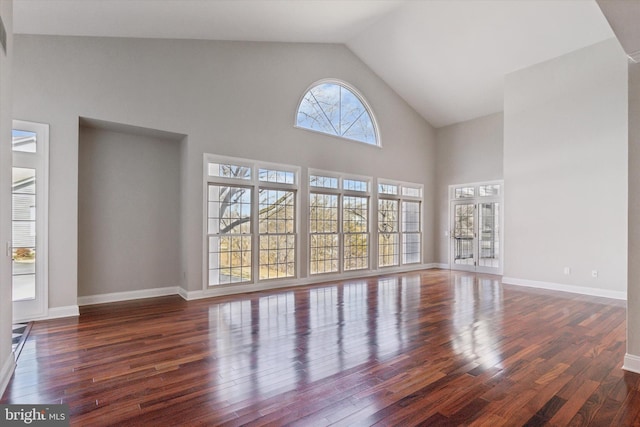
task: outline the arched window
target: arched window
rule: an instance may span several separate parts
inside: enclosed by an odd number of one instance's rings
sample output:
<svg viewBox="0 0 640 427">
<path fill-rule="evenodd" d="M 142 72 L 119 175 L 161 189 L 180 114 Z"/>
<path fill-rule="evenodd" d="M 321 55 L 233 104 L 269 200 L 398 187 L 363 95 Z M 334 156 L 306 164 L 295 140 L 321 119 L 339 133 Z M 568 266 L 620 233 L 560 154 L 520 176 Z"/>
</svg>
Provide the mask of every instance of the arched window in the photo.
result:
<svg viewBox="0 0 640 427">
<path fill-rule="evenodd" d="M 352 88 L 343 82 L 332 80 L 323 80 L 314 84 L 305 94 L 298 107 L 295 126 L 373 145 L 379 145 L 379 135 L 373 114 L 362 97 Z"/>
</svg>

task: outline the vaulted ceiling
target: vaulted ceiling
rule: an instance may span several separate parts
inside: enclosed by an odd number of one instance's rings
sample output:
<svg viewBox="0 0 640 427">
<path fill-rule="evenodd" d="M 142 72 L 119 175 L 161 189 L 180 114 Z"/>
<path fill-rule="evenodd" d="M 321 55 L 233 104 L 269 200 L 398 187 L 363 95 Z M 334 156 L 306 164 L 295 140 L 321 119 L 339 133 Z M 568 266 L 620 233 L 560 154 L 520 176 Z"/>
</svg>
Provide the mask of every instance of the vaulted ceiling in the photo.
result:
<svg viewBox="0 0 640 427">
<path fill-rule="evenodd" d="M 438 0 L 410 1 L 388 0 L 26 0 L 14 0 L 14 33 L 33 34 L 258 41 L 344 43 L 428 121 L 436 128 L 503 110 L 503 75 L 615 36 L 594 0 Z"/>
</svg>

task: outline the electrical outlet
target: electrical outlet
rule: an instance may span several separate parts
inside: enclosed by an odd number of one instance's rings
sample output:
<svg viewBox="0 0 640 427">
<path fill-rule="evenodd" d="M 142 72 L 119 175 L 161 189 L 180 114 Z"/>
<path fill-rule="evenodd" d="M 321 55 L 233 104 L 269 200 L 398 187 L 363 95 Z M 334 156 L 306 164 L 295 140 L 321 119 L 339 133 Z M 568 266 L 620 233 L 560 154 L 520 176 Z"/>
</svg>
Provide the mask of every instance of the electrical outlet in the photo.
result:
<svg viewBox="0 0 640 427">
<path fill-rule="evenodd" d="M 597 278 L 598 276 L 598 271 L 596 270 L 592 270 L 592 277 Z"/>
<path fill-rule="evenodd" d="M 564 274 L 566 275 L 570 275 L 571 273 L 571 268 L 569 267 L 564 267 Z"/>
</svg>

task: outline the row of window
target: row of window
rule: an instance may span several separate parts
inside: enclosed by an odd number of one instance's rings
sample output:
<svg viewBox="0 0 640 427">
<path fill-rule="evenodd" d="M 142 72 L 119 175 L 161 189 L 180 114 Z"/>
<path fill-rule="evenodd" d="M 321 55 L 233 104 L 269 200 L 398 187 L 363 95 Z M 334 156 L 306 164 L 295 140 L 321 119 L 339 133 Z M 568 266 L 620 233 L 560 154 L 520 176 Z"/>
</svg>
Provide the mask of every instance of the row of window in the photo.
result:
<svg viewBox="0 0 640 427">
<path fill-rule="evenodd" d="M 298 271 L 298 252 L 299 184 L 300 168 L 280 165 L 265 165 L 238 159 L 221 158 L 209 155 L 205 160 L 207 217 L 208 286 L 297 277 Z M 308 270 L 311 275 L 369 269 L 373 267 L 371 260 L 372 252 L 377 254 L 376 267 L 387 267 L 421 262 L 422 231 L 421 222 L 422 185 L 379 181 L 376 192 L 371 191 L 373 179 L 348 177 L 333 173 L 311 171 L 308 176 L 308 204 L 304 209 L 308 239 Z M 372 247 L 370 224 L 372 203 L 376 207 L 377 215 L 373 236 L 378 242 Z"/>
</svg>

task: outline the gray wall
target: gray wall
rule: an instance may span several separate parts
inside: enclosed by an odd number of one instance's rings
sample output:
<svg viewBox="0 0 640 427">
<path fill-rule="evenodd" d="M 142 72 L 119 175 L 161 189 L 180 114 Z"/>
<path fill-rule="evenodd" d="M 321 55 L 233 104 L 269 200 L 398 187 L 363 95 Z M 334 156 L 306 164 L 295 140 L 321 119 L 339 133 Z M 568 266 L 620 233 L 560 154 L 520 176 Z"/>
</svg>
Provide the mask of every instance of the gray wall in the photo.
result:
<svg viewBox="0 0 640 427">
<path fill-rule="evenodd" d="M 487 116 L 437 129 L 436 134 L 436 207 L 435 244 L 436 262 L 444 264 L 449 262 L 449 237 L 444 234 L 449 228 L 449 213 L 448 186 L 451 185 L 493 180 L 499 180 L 503 178 L 503 113 L 497 113 Z"/>
<path fill-rule="evenodd" d="M 505 200 L 505 277 L 589 288 L 596 288 L 622 295 L 626 292 L 627 268 L 627 65 L 625 55 L 614 38 L 535 66 L 507 75 L 505 79 L 504 142 L 504 176 L 507 196 Z M 564 275 L 563 267 L 571 267 L 571 275 Z M 594 279 L 590 272 L 595 269 L 600 276 Z"/>
<path fill-rule="evenodd" d="M 12 95 L 11 91 L 12 77 L 13 38 L 12 30 L 13 4 L 11 0 L 2 0 L 0 4 L 0 14 L 7 33 L 7 55 L 0 50 L 0 243 L 4 249 L 6 242 L 11 242 L 11 161 Z M 0 259 L 0 395 L 4 390 L 5 386 L 12 372 L 13 363 L 11 331 L 12 319 L 11 259 L 3 249 Z"/>
<path fill-rule="evenodd" d="M 630 64 L 628 68 L 629 72 L 629 158 L 628 162 L 629 168 L 629 211 L 628 272 L 627 349 L 628 354 L 640 357 L 640 305 L 640 225 L 638 219 L 640 215 L 640 64 Z"/>
<path fill-rule="evenodd" d="M 180 141 L 81 126 L 79 136 L 78 239 L 78 296 L 84 296 L 108 293 L 176 286 L 180 284 Z"/>
<path fill-rule="evenodd" d="M 50 124 L 50 224 L 50 307 L 75 305 L 77 296 L 78 204 L 78 116 L 187 134 L 187 143 L 182 147 L 181 228 L 183 240 L 183 274 L 181 286 L 188 291 L 202 290 L 203 235 L 202 216 L 203 202 L 202 161 L 204 152 L 423 183 L 427 202 L 433 200 L 435 155 L 434 130 L 392 90 L 343 45 L 261 43 L 34 36 L 16 36 L 14 111 L 17 117 Z M 339 78 L 352 84 L 366 97 L 378 120 L 382 137 L 382 149 L 293 128 L 296 106 L 305 89 L 315 81 L 328 77 Z M 433 206 L 425 202 L 424 261 L 433 261 Z"/>
</svg>

